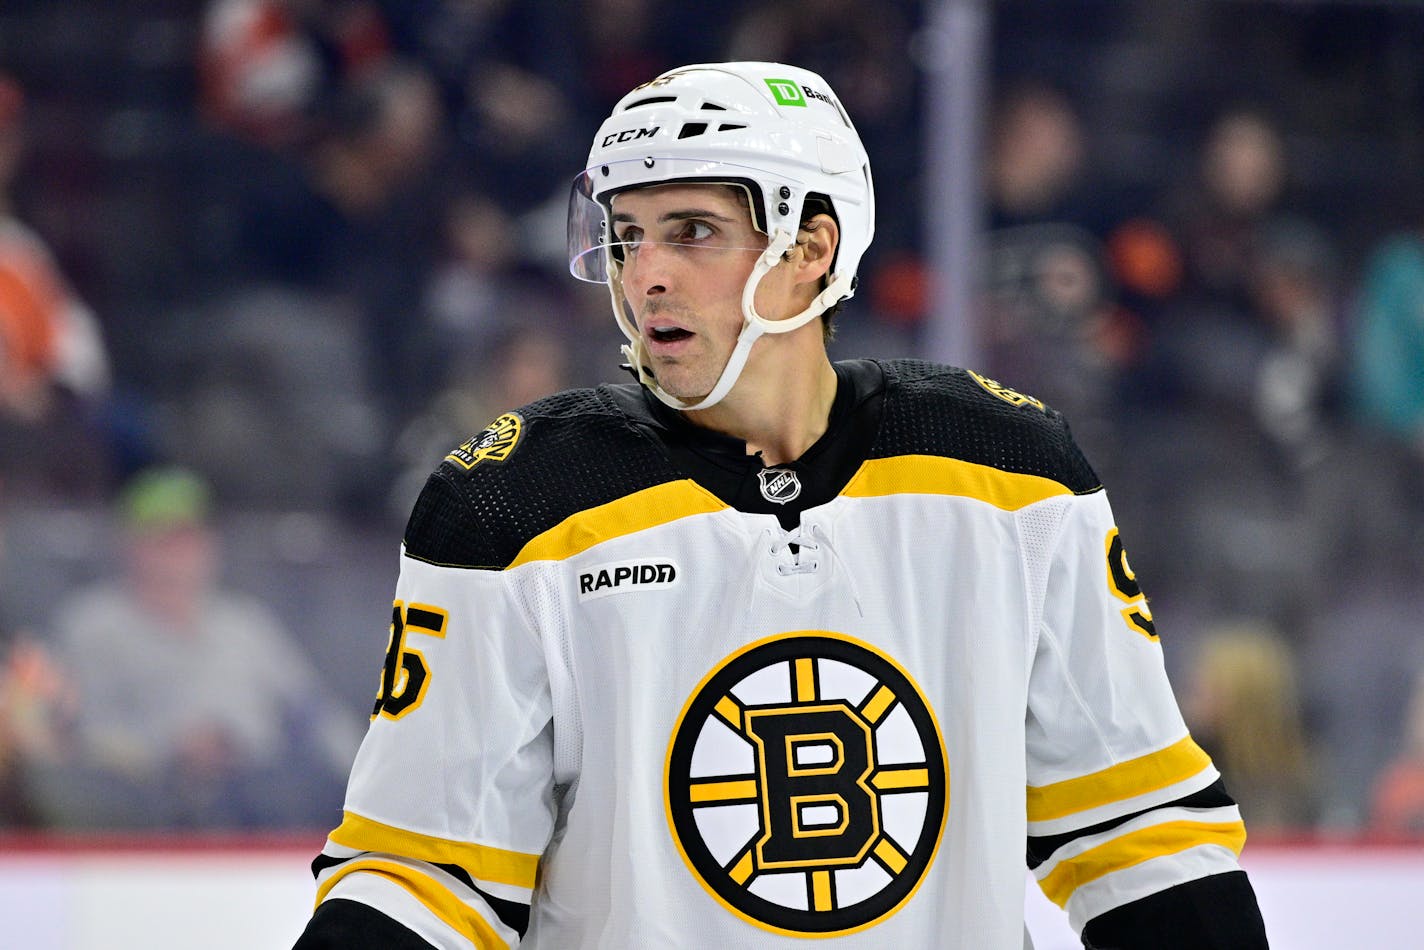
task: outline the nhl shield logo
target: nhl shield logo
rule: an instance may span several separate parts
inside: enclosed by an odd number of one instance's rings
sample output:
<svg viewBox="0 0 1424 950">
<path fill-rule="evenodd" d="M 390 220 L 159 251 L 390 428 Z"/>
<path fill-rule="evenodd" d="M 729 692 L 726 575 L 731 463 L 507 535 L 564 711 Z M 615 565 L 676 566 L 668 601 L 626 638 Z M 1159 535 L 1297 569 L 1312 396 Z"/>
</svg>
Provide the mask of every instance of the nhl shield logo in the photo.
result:
<svg viewBox="0 0 1424 950">
<path fill-rule="evenodd" d="M 780 468 L 768 468 L 757 473 L 761 492 L 764 498 L 776 504 L 784 504 L 797 498 L 801 492 L 799 477 L 794 470 Z"/>
</svg>

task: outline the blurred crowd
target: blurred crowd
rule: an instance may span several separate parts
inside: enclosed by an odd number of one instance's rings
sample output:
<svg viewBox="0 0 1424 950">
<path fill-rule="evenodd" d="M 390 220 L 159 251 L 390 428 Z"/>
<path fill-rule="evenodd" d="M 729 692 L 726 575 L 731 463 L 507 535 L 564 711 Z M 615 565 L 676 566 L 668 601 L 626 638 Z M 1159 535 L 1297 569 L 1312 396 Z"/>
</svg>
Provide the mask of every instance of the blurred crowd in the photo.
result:
<svg viewBox="0 0 1424 950">
<path fill-rule="evenodd" d="M 606 294 L 565 275 L 566 194 L 598 123 L 625 90 L 676 64 L 738 58 L 794 62 L 826 75 L 858 123 L 880 185 L 877 236 L 832 355 L 913 356 L 935 306 L 925 244 L 922 106 L 931 77 L 931 2 L 836 0 L 674 5 L 638 0 L 158 0 L 7 4 L 0 16 L 0 828 L 324 828 L 339 815 L 342 782 L 374 695 L 401 523 L 426 475 L 447 451 L 505 410 L 562 387 L 622 379 Z M 1424 9 L 1380 6 L 995 1 L 981 171 L 984 242 L 973 367 L 1064 410 L 1105 482 L 1155 614 L 1188 723 L 1221 764 L 1254 832 L 1424 834 L 1424 293 Z"/>
</svg>

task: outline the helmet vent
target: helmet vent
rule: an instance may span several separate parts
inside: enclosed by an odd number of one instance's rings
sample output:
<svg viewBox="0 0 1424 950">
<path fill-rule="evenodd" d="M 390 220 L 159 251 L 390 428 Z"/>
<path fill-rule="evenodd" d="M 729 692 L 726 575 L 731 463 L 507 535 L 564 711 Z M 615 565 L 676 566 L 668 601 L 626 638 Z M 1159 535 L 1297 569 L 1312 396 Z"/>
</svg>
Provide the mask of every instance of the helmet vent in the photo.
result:
<svg viewBox="0 0 1424 950">
<path fill-rule="evenodd" d="M 725 123 L 718 126 L 717 131 L 720 132 L 739 130 L 747 127 L 743 124 L 727 124 Z"/>
<path fill-rule="evenodd" d="M 680 139 L 688 138 L 703 134 L 707 128 L 707 123 L 685 123 L 679 132 L 678 137 Z"/>
<path fill-rule="evenodd" d="M 705 102 L 701 105 L 701 109 L 705 111 L 727 111 L 727 107 L 711 102 Z"/>
<path fill-rule="evenodd" d="M 677 96 L 656 96 L 642 99 L 629 104 L 625 107 L 625 111 L 637 108 L 656 104 L 676 101 Z"/>
</svg>

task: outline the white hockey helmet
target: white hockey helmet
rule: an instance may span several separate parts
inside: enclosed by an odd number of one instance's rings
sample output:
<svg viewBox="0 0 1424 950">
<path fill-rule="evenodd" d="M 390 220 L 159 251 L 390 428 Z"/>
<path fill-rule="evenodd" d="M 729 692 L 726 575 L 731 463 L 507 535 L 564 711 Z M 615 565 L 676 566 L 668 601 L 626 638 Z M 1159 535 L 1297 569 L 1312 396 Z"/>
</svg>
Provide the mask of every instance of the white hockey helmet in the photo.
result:
<svg viewBox="0 0 1424 950">
<path fill-rule="evenodd" d="M 575 180 L 570 197 L 568 228 L 570 272 L 580 279 L 609 285 L 616 322 L 630 343 L 622 349 L 643 383 L 663 402 L 678 409 L 702 409 L 718 403 L 737 381 L 755 340 L 763 333 L 789 333 L 855 292 L 857 267 L 874 234 L 874 193 L 868 157 L 853 124 L 831 89 L 819 75 L 797 67 L 773 63 L 741 62 L 691 65 L 671 70 L 626 94 L 597 132 L 585 171 Z M 739 185 L 747 189 L 754 226 L 768 236 L 768 242 L 741 294 L 744 323 L 736 348 L 710 394 L 694 404 L 664 393 L 646 367 L 641 338 L 621 286 L 621 253 L 611 227 L 611 201 L 618 192 L 638 187 L 688 181 Z M 829 199 L 841 238 L 824 289 L 805 311 L 786 320 L 766 320 L 755 311 L 754 298 L 758 283 L 794 243 L 808 193 Z"/>
</svg>

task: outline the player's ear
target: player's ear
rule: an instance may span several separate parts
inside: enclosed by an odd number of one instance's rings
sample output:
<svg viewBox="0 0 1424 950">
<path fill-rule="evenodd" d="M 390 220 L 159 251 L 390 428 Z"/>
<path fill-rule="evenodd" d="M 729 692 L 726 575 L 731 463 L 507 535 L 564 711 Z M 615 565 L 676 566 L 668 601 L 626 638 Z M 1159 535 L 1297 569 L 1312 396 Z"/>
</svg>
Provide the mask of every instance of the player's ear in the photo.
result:
<svg viewBox="0 0 1424 950">
<path fill-rule="evenodd" d="M 822 213 L 816 215 L 801 224 L 795 245 L 788 253 L 788 260 L 797 268 L 797 283 L 820 281 L 830 270 L 839 241 L 839 229 L 837 223 L 830 215 Z"/>
</svg>

